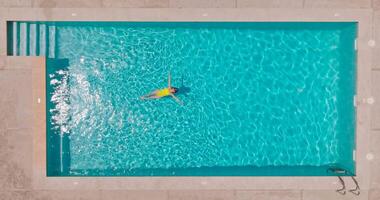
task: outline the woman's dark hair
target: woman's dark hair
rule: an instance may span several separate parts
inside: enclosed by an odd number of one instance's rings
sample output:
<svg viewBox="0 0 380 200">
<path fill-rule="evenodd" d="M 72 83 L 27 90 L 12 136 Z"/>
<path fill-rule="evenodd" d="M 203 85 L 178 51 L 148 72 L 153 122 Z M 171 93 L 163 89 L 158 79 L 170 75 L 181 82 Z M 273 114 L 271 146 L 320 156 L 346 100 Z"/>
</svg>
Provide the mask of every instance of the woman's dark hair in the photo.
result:
<svg viewBox="0 0 380 200">
<path fill-rule="evenodd" d="M 179 89 L 180 88 L 172 87 L 173 90 L 174 88 L 174 93 L 177 93 Z"/>
</svg>

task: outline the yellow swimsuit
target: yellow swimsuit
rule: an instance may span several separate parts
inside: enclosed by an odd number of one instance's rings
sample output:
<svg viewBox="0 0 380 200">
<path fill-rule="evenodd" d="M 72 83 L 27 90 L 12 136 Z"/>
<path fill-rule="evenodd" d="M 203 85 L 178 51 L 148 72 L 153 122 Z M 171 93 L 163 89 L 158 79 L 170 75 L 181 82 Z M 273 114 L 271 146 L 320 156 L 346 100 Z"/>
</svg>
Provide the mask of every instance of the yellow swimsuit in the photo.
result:
<svg viewBox="0 0 380 200">
<path fill-rule="evenodd" d="M 169 96 L 171 93 L 169 89 L 170 88 L 166 88 L 164 89 L 158 90 L 156 94 L 157 97 L 162 97 Z"/>
</svg>

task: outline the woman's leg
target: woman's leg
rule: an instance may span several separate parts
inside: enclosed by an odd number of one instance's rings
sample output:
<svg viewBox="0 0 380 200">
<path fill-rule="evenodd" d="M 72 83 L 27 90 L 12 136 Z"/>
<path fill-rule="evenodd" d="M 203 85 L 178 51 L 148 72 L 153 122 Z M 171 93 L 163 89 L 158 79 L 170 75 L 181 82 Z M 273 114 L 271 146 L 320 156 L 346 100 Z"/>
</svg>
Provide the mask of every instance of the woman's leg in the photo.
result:
<svg viewBox="0 0 380 200">
<path fill-rule="evenodd" d="M 156 96 L 157 90 L 156 90 L 152 92 L 151 93 L 140 97 L 140 99 L 144 100 L 142 99 L 146 99 L 159 98 Z"/>
</svg>

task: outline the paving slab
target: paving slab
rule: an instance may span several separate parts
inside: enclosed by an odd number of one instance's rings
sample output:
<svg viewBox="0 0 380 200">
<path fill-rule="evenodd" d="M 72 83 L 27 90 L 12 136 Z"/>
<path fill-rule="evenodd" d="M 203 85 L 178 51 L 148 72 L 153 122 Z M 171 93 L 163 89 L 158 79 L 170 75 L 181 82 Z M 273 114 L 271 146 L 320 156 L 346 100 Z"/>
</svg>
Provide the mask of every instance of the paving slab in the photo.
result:
<svg viewBox="0 0 380 200">
<path fill-rule="evenodd" d="M 32 0 L 1 0 L 0 3 L 0 7 L 31 7 L 32 3 Z"/>
<path fill-rule="evenodd" d="M 231 200 L 235 199 L 234 192 L 233 190 L 186 190 L 180 191 L 182 190 L 177 190 L 175 191 L 168 191 L 168 199 L 171 200 Z"/>
<path fill-rule="evenodd" d="M 235 8 L 236 6 L 236 0 L 170 0 L 169 5 L 172 8 Z"/>
<path fill-rule="evenodd" d="M 7 41 L 7 35 L 6 22 L 0 20 L 0 44 L 3 44 L 1 45 L 0 46 L 0 56 L 5 56 L 7 53 L 6 45 Z M 5 13 L 0 13 L 0 19 L 2 18 L 2 14 L 3 16 L 4 14 Z M 2 67 L 1 68 L 1 63 L 0 66 L 0 71 Z M 1 12 L 1 9 L 0 11 Z"/>
<path fill-rule="evenodd" d="M 372 189 L 377 188 L 375 189 L 380 189 L 380 131 L 372 131 L 370 138 L 370 154 L 366 156 L 370 159 L 370 166 L 371 164 L 370 172 L 371 176 L 370 177 L 370 188 Z"/>
<path fill-rule="evenodd" d="M 57 21 L 143 21 L 266 21 L 321 21 L 360 21 L 363 28 L 358 43 L 359 48 L 360 40 L 365 38 L 367 33 L 366 29 L 368 25 L 372 29 L 372 23 L 368 23 L 372 18 L 372 14 L 369 9 L 307 9 L 285 8 L 279 9 L 239 8 L 241 9 L 231 8 L 219 8 L 159 8 L 94 8 L 90 9 L 78 8 L 14 8 L 5 10 L 6 14 L 6 19 L 17 20 L 31 20 L 42 21 L 46 20 Z M 1 7 L 0 12 L 2 12 Z"/>
<path fill-rule="evenodd" d="M 1 70 L 0 73 L 0 111 L 0 126 L 7 128 L 31 128 L 32 124 L 33 113 L 32 108 L 32 89 L 31 82 L 32 84 L 31 70 Z"/>
<path fill-rule="evenodd" d="M 0 70 L 4 69 L 6 65 L 6 56 L 0 56 Z"/>
<path fill-rule="evenodd" d="M 243 8 L 246 7 L 265 8 L 302 8 L 303 6 L 304 0 L 237 0 L 237 5 L 238 9 L 239 7 Z"/>
<path fill-rule="evenodd" d="M 304 7 L 307 8 L 370 8 L 372 7 L 372 3 L 371 0 L 305 0 Z"/>
<path fill-rule="evenodd" d="M 159 191 L 149 190 L 104 190 L 100 191 L 101 195 L 100 196 L 102 200 L 144 200 L 148 199 L 157 200 L 167 200 L 168 198 L 168 192 L 164 190 Z"/>
<path fill-rule="evenodd" d="M 307 190 L 302 192 L 302 200 L 368 200 L 368 190 L 362 190 L 359 196 L 357 196 L 349 192 L 348 192 L 344 195 L 342 195 L 338 193 L 334 190 Z"/>
<path fill-rule="evenodd" d="M 98 188 L 98 180 L 103 179 L 100 177 L 101 178 L 85 177 L 47 177 L 46 174 L 46 168 L 45 166 L 44 170 L 40 170 L 36 171 L 35 167 L 33 173 L 33 178 L 32 183 L 33 189 L 40 190 L 71 190 L 75 191 L 90 190 L 97 190 Z"/>
<path fill-rule="evenodd" d="M 371 107 L 371 128 L 374 130 L 380 130 L 380 70 L 373 70 L 372 73 L 372 95 L 375 100 L 374 104 Z M 373 56 L 376 57 L 380 57 L 378 56 Z"/>
<path fill-rule="evenodd" d="M 0 200 L 34 200 L 33 195 L 34 194 L 30 191 L 1 191 L 0 189 Z"/>
<path fill-rule="evenodd" d="M 291 190 L 283 190 L 279 191 L 273 190 L 268 190 L 266 191 L 236 191 L 236 200 L 301 200 L 301 191 Z"/>
<path fill-rule="evenodd" d="M 368 200 L 379 200 L 380 198 L 380 189 L 373 189 L 369 191 L 369 196 Z"/>
<path fill-rule="evenodd" d="M 33 192 L 33 196 L 34 200 L 101 200 L 100 191 L 94 190 L 36 190 L 34 191 Z M 114 191 L 113 193 L 119 193 Z"/>
<path fill-rule="evenodd" d="M 12 190 L 17 189 L 31 189 L 32 167 L 32 137 L 30 133 L 32 129 L 16 129 L 14 130 L 5 130 L 5 132 L 0 138 L 0 144 L 2 153 L 0 153 L 0 189 L 8 189 Z"/>
<path fill-rule="evenodd" d="M 33 0 L 33 7 L 46 8 L 88 8 L 101 7 L 102 5 L 102 0 Z"/>
<path fill-rule="evenodd" d="M 106 7 L 117 7 L 124 8 L 122 7 L 129 8 L 165 8 L 169 7 L 169 0 L 103 0 L 103 6 Z"/>
<path fill-rule="evenodd" d="M 374 47 L 373 47 L 375 55 L 380 55 L 380 9 L 378 10 L 373 12 L 373 31 L 374 37 L 373 35 L 375 42 L 376 42 Z M 375 56 L 373 58 L 373 64 L 372 68 L 375 69 L 379 69 L 380 71 L 380 56 Z M 379 7 L 380 5 L 380 0 L 379 1 Z"/>
<path fill-rule="evenodd" d="M 380 10 L 380 0 L 372 0 L 372 7 L 375 11 Z"/>
<path fill-rule="evenodd" d="M 36 65 L 36 63 L 40 62 L 42 58 L 42 57 L 23 56 L 5 56 L 5 65 L 4 69 L 14 70 L 25 69 L 29 69 L 29 70 L 33 69 Z"/>
</svg>

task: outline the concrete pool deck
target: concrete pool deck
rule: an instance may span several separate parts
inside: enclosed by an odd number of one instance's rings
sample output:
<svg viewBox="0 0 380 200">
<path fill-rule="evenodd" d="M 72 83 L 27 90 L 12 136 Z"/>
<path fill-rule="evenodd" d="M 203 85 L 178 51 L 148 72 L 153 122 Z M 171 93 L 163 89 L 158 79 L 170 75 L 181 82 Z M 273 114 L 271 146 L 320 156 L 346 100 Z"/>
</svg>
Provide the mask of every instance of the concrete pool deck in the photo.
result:
<svg viewBox="0 0 380 200">
<path fill-rule="evenodd" d="M 380 40 L 380 1 L 370 0 L 355 1 L 339 0 L 328 1 L 288 0 L 284 1 L 232 0 L 207 1 L 163 0 L 138 1 L 104 0 L 89 1 L 85 0 L 58 1 L 26 0 L 19 1 L 0 0 L 0 25 L 0 199 L 7 199 L 292 199 L 302 200 L 325 199 L 380 199 L 380 132 L 380 59 L 375 55 L 380 52 L 377 44 Z M 349 193 L 344 196 L 337 194 L 334 190 L 340 187 L 337 177 L 152 177 L 140 177 L 96 178 L 90 177 L 76 178 L 45 178 L 45 137 L 44 66 L 44 57 L 6 57 L 6 22 L 11 20 L 68 21 L 82 20 L 97 21 L 271 21 L 359 21 L 358 49 L 357 116 L 357 177 L 363 193 L 357 197 Z M 112 7 L 158 7 L 156 8 L 110 8 Z M 369 104 L 365 101 L 373 96 L 375 104 Z M 346 177 L 348 187 L 352 187 L 350 179 Z"/>
</svg>

